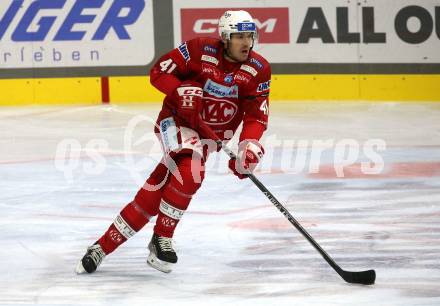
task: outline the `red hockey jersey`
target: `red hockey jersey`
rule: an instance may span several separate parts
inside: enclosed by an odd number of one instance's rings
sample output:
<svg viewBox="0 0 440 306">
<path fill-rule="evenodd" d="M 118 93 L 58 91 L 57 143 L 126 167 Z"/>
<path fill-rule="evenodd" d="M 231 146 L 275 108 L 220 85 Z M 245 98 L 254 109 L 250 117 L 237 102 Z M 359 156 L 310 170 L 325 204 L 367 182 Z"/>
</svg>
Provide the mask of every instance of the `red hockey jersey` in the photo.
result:
<svg viewBox="0 0 440 306">
<path fill-rule="evenodd" d="M 271 71 L 269 63 L 258 53 L 251 51 L 246 62 L 234 63 L 227 61 L 223 56 L 224 48 L 221 40 L 212 38 L 197 38 L 188 41 L 161 57 L 151 69 L 150 78 L 152 85 L 166 94 L 162 110 L 159 116 L 159 121 L 172 115 L 171 111 L 167 106 L 167 100 L 171 97 L 174 90 L 185 80 L 191 80 L 201 83 L 203 90 L 203 103 L 202 118 L 214 131 L 222 139 L 229 139 L 243 120 L 244 126 L 241 138 L 246 134 L 245 138 L 260 138 L 267 125 L 269 110 L 269 98 Z"/>
</svg>

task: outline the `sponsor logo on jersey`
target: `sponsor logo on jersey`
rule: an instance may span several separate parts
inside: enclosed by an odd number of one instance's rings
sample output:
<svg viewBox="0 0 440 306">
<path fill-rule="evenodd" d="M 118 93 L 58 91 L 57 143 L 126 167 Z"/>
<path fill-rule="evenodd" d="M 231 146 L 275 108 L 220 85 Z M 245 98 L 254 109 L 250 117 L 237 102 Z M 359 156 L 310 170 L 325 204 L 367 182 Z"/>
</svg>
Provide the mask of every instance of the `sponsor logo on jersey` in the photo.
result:
<svg viewBox="0 0 440 306">
<path fill-rule="evenodd" d="M 223 98 L 238 98 L 238 86 L 236 85 L 230 86 L 226 86 L 219 84 L 215 82 L 210 79 L 208 79 L 204 87 L 204 91 L 209 94 L 216 97 Z"/>
<path fill-rule="evenodd" d="M 213 63 L 214 65 L 218 65 L 219 62 L 217 58 L 210 56 L 206 55 L 202 55 L 201 60 L 204 61 Z"/>
<path fill-rule="evenodd" d="M 257 92 L 261 92 L 268 91 L 270 88 L 270 82 L 271 82 L 269 79 L 268 81 L 261 83 L 259 83 L 257 88 Z"/>
<path fill-rule="evenodd" d="M 207 44 L 204 48 L 204 51 L 207 52 L 215 54 L 217 54 L 217 49 L 212 46 L 208 45 Z"/>
<path fill-rule="evenodd" d="M 182 55 L 186 62 L 188 62 L 190 60 L 190 56 L 187 46 L 186 42 L 182 44 L 178 47 L 178 49 Z"/>
<path fill-rule="evenodd" d="M 229 123 L 234 117 L 238 111 L 238 106 L 230 101 L 219 99 L 210 98 L 206 98 L 204 101 L 202 115 L 203 120 L 211 125 L 220 125 Z"/>
<path fill-rule="evenodd" d="M 237 81 L 246 83 L 250 82 L 251 78 L 251 77 L 244 73 L 239 71 L 239 72 L 236 73 L 234 79 Z"/>
<path fill-rule="evenodd" d="M 251 75 L 255 77 L 256 76 L 258 72 L 252 67 L 248 65 L 243 65 L 245 64 L 241 65 L 240 69 L 245 71 L 251 74 Z"/>
<path fill-rule="evenodd" d="M 214 75 L 218 74 L 218 72 L 217 68 L 211 65 L 210 65 L 203 63 L 202 64 L 202 72 L 206 74 L 210 74 Z"/>
<path fill-rule="evenodd" d="M 253 17 L 254 25 L 258 32 L 258 42 L 261 44 L 290 43 L 290 32 L 292 28 L 290 24 L 289 7 L 247 7 L 246 9 Z M 204 8 L 192 8 L 186 7 L 180 9 L 181 31 L 179 34 L 175 33 L 177 38 L 180 33 L 182 42 L 197 37 L 213 37 L 218 38 L 218 23 L 219 17 L 230 7 Z M 252 31 L 252 26 L 242 25 L 243 30 Z M 190 4 L 185 5 L 189 6 Z"/>
<path fill-rule="evenodd" d="M 227 74 L 224 79 L 224 82 L 229 84 L 233 82 L 234 78 L 233 79 L 233 74 L 231 73 L 229 74 Z"/>
<path fill-rule="evenodd" d="M 251 58 L 249 62 L 254 64 L 260 69 L 264 68 L 263 67 L 263 64 L 262 66 L 261 62 L 254 58 Z"/>
</svg>

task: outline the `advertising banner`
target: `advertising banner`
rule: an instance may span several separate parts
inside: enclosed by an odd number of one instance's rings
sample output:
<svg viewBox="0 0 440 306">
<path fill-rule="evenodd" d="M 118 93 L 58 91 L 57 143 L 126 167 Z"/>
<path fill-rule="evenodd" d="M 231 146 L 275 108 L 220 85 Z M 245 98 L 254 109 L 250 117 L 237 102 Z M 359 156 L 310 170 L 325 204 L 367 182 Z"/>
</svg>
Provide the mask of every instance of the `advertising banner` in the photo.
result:
<svg viewBox="0 0 440 306">
<path fill-rule="evenodd" d="M 0 68 L 8 68 L 12 69 L 23 68 L 82 67 L 143 66 L 152 61 L 154 57 L 154 38 L 152 1 L 136 0 L 1 0 L 0 4 Z"/>
<path fill-rule="evenodd" d="M 249 11 L 254 18 L 259 32 L 260 38 L 255 50 L 263 54 L 271 63 L 417 63 L 421 64 L 440 63 L 440 2 L 433 0 L 397 0 L 391 1 L 375 0 L 355 1 L 335 0 L 331 1 L 321 0 L 311 0 L 235 1 L 231 0 L 215 1 L 207 1 L 195 0 L 191 1 L 175 0 L 172 5 L 175 18 L 174 29 L 175 46 L 193 37 L 206 36 L 218 37 L 217 27 L 218 19 L 225 10 L 232 9 L 243 9 Z"/>
</svg>

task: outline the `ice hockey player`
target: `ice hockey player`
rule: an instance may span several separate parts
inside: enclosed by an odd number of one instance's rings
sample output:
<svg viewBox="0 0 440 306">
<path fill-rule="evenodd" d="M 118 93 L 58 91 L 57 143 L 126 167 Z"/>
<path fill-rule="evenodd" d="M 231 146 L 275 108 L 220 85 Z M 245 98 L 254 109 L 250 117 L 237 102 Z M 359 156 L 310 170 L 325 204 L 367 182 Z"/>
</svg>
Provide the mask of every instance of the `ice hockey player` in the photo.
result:
<svg viewBox="0 0 440 306">
<path fill-rule="evenodd" d="M 219 20 L 219 30 L 220 38 L 196 38 L 185 42 L 159 59 L 150 72 L 151 83 L 159 90 L 166 94 L 157 122 L 155 130 L 164 151 L 164 157 L 153 171 L 143 187 L 139 190 L 132 202 L 125 206 L 108 229 L 87 251 L 76 267 L 76 273 L 94 272 L 101 263 L 103 259 L 144 227 L 153 217 L 157 216 L 152 238 L 148 246 L 150 252 L 146 263 L 158 270 L 168 273 L 177 261 L 177 256 L 173 248 L 172 239 L 176 227 L 204 179 L 204 165 L 209 155 L 216 151 L 216 147 L 205 145 L 203 141 L 203 125 L 212 129 L 221 140 L 228 141 L 242 122 L 243 126 L 239 138 L 237 160 L 229 160 L 229 168 L 241 179 L 246 177 L 246 171 L 253 171 L 264 154 L 264 150 L 259 141 L 267 126 L 269 110 L 269 97 L 271 70 L 269 63 L 260 55 L 252 50 L 257 40 L 257 31 L 256 26 L 250 14 L 244 10 L 225 11 Z"/>
</svg>

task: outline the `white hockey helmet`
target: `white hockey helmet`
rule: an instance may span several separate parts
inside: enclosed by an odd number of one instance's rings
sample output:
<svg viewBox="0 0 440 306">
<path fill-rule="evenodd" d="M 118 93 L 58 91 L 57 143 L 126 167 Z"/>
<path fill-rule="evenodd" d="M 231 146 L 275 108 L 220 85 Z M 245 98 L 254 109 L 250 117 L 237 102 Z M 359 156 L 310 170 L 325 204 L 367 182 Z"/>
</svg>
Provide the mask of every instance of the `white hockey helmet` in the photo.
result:
<svg viewBox="0 0 440 306">
<path fill-rule="evenodd" d="M 234 11 L 230 10 L 232 11 L 227 11 L 220 17 L 218 25 L 218 29 L 220 37 L 227 40 L 231 40 L 231 34 L 233 33 L 248 32 L 252 32 L 254 40 L 258 39 L 257 38 L 257 32 L 256 25 L 251 15 L 247 11 L 241 10 Z"/>
</svg>

